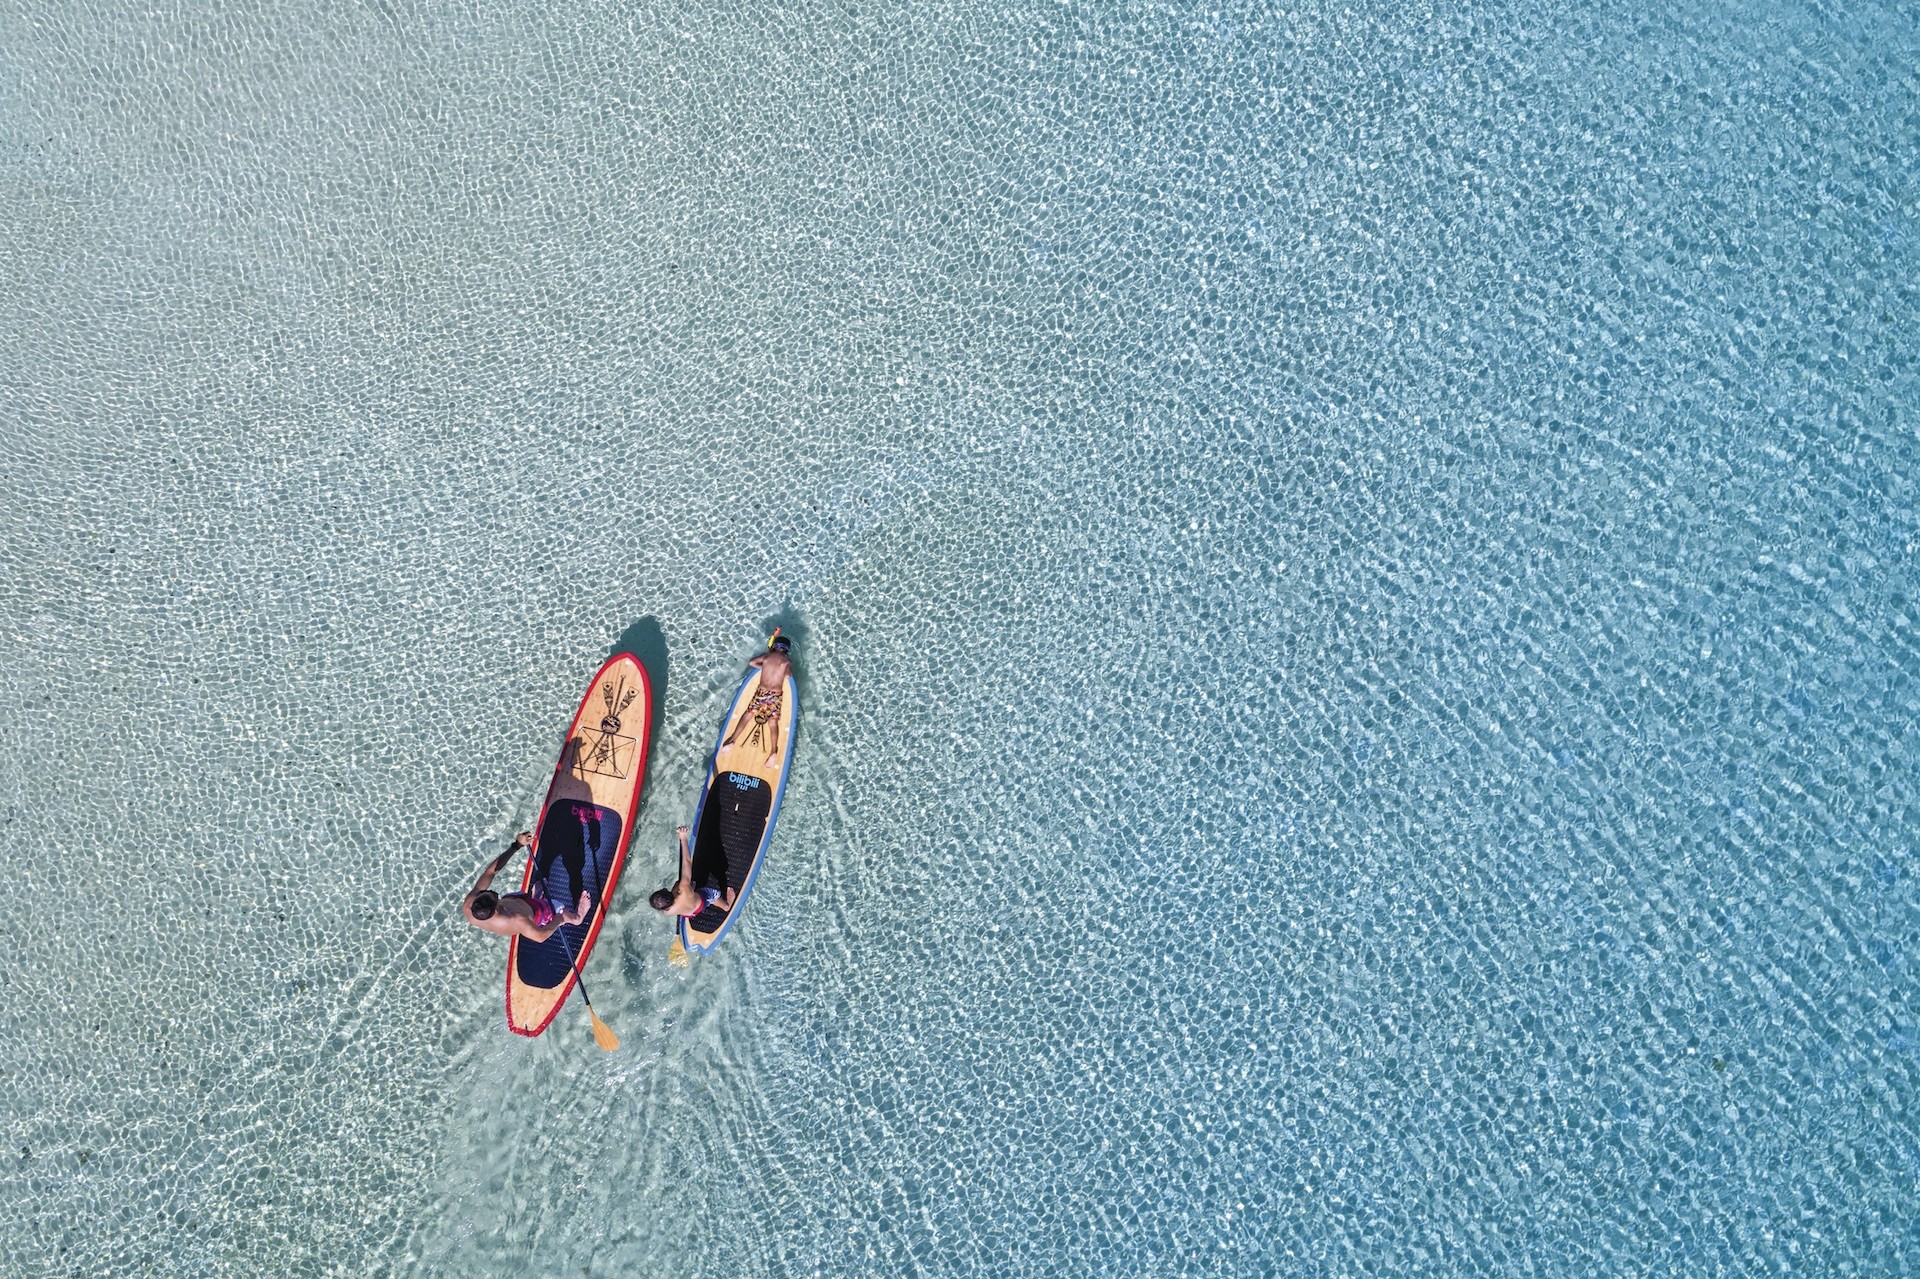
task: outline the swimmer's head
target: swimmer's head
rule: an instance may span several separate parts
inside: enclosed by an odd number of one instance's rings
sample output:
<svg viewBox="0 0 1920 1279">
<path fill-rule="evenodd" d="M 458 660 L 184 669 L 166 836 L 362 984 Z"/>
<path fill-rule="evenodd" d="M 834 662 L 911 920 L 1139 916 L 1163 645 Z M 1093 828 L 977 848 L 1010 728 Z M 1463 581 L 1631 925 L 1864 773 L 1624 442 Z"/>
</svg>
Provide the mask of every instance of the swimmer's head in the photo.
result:
<svg viewBox="0 0 1920 1279">
<path fill-rule="evenodd" d="M 674 895 L 670 889 L 662 888 L 652 893 L 649 898 L 649 905 L 656 910 L 664 912 L 670 908 L 674 899 Z"/>
<path fill-rule="evenodd" d="M 485 920 L 491 918 L 496 912 L 499 895 L 489 890 L 476 894 L 469 906 L 470 913 L 475 920 Z"/>
</svg>

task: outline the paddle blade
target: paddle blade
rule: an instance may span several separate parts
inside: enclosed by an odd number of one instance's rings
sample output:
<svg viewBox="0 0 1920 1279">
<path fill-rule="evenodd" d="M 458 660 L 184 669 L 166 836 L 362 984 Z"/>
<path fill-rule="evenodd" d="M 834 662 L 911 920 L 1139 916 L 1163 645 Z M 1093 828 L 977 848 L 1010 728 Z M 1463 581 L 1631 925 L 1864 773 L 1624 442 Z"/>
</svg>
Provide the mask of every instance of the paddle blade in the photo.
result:
<svg viewBox="0 0 1920 1279">
<path fill-rule="evenodd" d="M 677 935 L 670 946 L 669 961 L 674 967 L 685 968 L 689 966 L 690 958 L 680 939 Z"/>
<path fill-rule="evenodd" d="M 602 1050 L 609 1052 L 616 1051 L 620 1045 L 619 1039 L 600 1017 L 589 1008 L 595 1041 Z"/>
</svg>

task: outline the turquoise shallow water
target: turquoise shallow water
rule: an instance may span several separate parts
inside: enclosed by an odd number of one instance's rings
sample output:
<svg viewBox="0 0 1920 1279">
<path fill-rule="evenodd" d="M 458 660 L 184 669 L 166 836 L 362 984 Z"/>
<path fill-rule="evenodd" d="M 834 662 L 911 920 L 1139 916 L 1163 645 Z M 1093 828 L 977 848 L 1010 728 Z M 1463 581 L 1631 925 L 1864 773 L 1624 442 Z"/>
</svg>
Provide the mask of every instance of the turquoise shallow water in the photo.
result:
<svg viewBox="0 0 1920 1279">
<path fill-rule="evenodd" d="M 290 4 L 250 13 L 66 5 L 16 12 L 0 33 L 1 770 L 12 961 L 0 976 L 0 1271 L 10 1275 L 1896 1275 L 1920 1268 L 1920 1118 L 1916 357 L 1920 26 L 1905 6 L 982 6 L 484 7 Z M 664 721 L 630 871 L 589 976 L 624 1049 L 599 1055 L 577 1006 L 537 1042 L 504 1031 L 499 948 L 453 916 L 476 865 L 531 819 L 574 699 L 616 638 L 652 618 L 668 652 Z M 677 972 L 643 893 L 662 879 L 739 664 L 780 616 L 800 633 L 806 722 L 778 842 L 742 923 L 717 956 Z"/>
</svg>

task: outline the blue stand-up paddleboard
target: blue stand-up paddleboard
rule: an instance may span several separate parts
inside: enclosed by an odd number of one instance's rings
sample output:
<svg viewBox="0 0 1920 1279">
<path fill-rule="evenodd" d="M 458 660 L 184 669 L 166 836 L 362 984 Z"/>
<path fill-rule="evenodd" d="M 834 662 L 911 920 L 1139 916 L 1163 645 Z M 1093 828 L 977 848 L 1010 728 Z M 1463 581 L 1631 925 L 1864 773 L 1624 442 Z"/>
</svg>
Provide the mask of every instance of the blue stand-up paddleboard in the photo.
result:
<svg viewBox="0 0 1920 1279">
<path fill-rule="evenodd" d="M 680 921 L 670 958 L 683 964 L 689 955 L 709 953 L 730 930 L 746 903 L 771 840 L 793 755 L 793 736 L 798 720 L 797 694 L 791 674 L 782 683 L 777 709 L 761 699 L 760 672 L 752 669 L 736 693 L 725 716 L 690 833 L 695 884 L 724 884 L 738 891 L 731 911 L 717 902 Z M 770 742 L 778 748 L 768 759 Z"/>
<path fill-rule="evenodd" d="M 649 745 L 652 694 L 646 670 L 632 654 L 618 653 L 597 672 L 571 724 L 541 812 L 521 891 L 538 882 L 547 899 L 561 909 L 572 905 L 582 891 L 592 894 L 593 904 L 579 925 L 563 926 L 543 943 L 513 937 L 507 959 L 506 1010 L 509 1028 L 520 1035 L 537 1036 L 547 1028 L 576 983 L 575 967 L 584 972 L 623 866 L 638 805 Z"/>
</svg>

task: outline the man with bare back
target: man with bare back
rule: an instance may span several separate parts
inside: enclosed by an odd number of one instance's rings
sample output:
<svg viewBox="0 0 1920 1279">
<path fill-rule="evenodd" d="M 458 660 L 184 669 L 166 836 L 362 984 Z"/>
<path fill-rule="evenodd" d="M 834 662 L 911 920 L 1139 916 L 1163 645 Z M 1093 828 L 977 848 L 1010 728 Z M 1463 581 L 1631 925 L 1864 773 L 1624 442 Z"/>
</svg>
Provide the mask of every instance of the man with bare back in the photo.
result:
<svg viewBox="0 0 1920 1279">
<path fill-rule="evenodd" d="M 767 746 L 766 762 L 770 765 L 779 754 L 780 718 L 785 684 L 792 670 L 791 642 L 776 632 L 768 651 L 751 659 L 748 664 L 760 671 L 760 680 L 752 701 L 723 742 L 724 747 L 741 742 L 764 742 Z"/>
<path fill-rule="evenodd" d="M 580 923 L 592 905 L 591 895 L 583 890 L 573 908 L 557 909 L 545 896 L 537 882 L 526 892 L 499 894 L 490 890 L 492 881 L 519 849 L 532 846 L 533 833 L 522 831 L 505 851 L 483 868 L 473 888 L 463 902 L 463 915 L 477 928 L 506 937 L 516 936 L 542 943 L 561 927 Z"/>
</svg>

